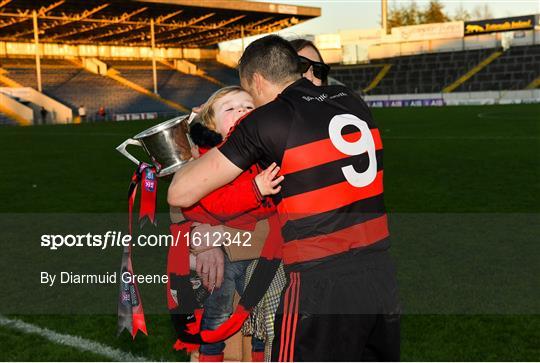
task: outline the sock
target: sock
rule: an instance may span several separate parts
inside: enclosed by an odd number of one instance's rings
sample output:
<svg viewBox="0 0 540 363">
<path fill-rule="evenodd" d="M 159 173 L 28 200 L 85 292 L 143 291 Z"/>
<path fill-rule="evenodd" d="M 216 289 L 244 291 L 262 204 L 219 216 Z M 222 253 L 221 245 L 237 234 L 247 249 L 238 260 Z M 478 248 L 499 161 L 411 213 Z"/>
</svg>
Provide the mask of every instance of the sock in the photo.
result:
<svg viewBox="0 0 540 363">
<path fill-rule="evenodd" d="M 214 355 L 208 355 L 200 353 L 199 356 L 199 362 L 223 362 L 224 360 L 224 355 L 223 353 Z"/>
<path fill-rule="evenodd" d="M 255 362 L 265 362 L 264 351 L 252 351 L 251 355 L 252 357 L 252 361 Z"/>
</svg>

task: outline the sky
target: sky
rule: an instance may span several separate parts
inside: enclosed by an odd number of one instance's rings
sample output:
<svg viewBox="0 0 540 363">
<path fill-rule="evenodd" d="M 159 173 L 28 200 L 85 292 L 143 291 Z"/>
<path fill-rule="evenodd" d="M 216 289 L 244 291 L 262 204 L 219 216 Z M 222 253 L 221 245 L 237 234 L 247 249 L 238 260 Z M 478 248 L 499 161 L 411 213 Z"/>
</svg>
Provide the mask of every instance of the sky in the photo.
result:
<svg viewBox="0 0 540 363">
<path fill-rule="evenodd" d="M 317 34 L 336 33 L 341 30 L 350 29 L 375 28 L 380 26 L 381 0 L 291 0 L 271 1 L 265 0 L 264 2 L 321 7 L 322 16 L 283 30 L 280 34 L 287 37 L 297 37 L 308 34 Z M 447 14 L 453 15 L 460 4 L 470 12 L 478 5 L 488 4 L 495 18 L 500 17 L 523 15 L 540 13 L 540 0 L 441 0 Z M 227 49 L 241 48 L 241 42 L 236 41 L 222 43 L 221 47 Z M 410 0 L 388 0 L 388 6 L 398 5 L 410 3 Z M 427 5 L 429 0 L 415 0 L 420 7 Z"/>
</svg>

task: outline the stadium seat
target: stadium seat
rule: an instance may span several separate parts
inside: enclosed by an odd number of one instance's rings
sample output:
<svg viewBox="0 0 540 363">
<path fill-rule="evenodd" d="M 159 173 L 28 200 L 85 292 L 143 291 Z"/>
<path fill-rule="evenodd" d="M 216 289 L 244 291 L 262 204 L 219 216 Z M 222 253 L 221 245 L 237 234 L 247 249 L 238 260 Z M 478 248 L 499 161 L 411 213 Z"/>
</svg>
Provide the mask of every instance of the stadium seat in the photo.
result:
<svg viewBox="0 0 540 363">
<path fill-rule="evenodd" d="M 181 73 L 158 63 L 157 68 L 158 94 L 162 97 L 189 107 L 199 106 L 206 101 L 210 94 L 219 88 L 219 86 L 200 77 Z M 106 61 L 107 64 L 120 72 L 122 76 L 137 84 L 138 84 L 149 90 L 153 91 L 153 79 L 151 61 L 116 61 Z"/>
<path fill-rule="evenodd" d="M 217 61 L 211 60 L 191 60 L 189 61 L 195 64 L 209 75 L 227 85 L 237 85 L 240 83 L 238 74 L 237 70 L 229 67 L 222 64 Z"/>
<path fill-rule="evenodd" d="M 89 119 L 94 118 L 100 106 L 104 106 L 109 116 L 118 113 L 158 112 L 172 115 L 178 112 L 167 105 L 124 86 L 108 78 L 87 71 L 66 60 L 44 58 L 41 62 L 42 66 L 42 85 L 44 93 L 70 107 L 75 111 L 81 105 L 85 105 Z M 9 77 L 26 86 L 36 88 L 36 76 L 35 61 L 31 59 L 10 59 L 0 59 L 0 65 L 9 71 Z"/>
<path fill-rule="evenodd" d="M 377 64 L 389 63 L 393 65 L 388 73 L 375 88 L 369 91 L 370 94 L 397 94 L 434 93 L 441 92 L 444 87 L 452 83 L 495 51 L 495 49 L 480 49 L 455 52 L 432 53 L 373 60 L 370 65 L 375 66 L 370 68 L 365 65 L 351 66 L 333 65 L 330 75 L 355 90 L 360 90 L 366 87 L 377 74 Z M 502 55 L 457 88 L 455 91 L 482 91 L 510 89 L 514 90 L 523 89 L 540 75 L 540 46 L 520 46 L 512 47 Z"/>
<path fill-rule="evenodd" d="M 535 58 L 536 54 L 540 54 L 540 45 L 533 46 L 520 46 L 512 47 L 501 56 L 475 75 L 469 80 L 456 89 L 456 91 L 476 91 L 499 90 L 516 90 L 525 89 L 536 77 L 540 76 L 540 59 Z"/>
</svg>

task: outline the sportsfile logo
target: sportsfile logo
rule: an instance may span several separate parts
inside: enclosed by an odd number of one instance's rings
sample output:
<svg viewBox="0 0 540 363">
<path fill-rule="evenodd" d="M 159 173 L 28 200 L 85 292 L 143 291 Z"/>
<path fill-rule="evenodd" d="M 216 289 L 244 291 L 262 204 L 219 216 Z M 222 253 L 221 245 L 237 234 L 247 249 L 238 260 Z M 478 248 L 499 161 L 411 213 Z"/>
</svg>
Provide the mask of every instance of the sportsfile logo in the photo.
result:
<svg viewBox="0 0 540 363">
<path fill-rule="evenodd" d="M 118 231 L 108 231 L 104 234 L 68 234 L 64 235 L 58 234 L 45 234 L 41 235 L 40 246 L 52 250 L 57 250 L 61 248 L 84 247 L 98 248 L 103 250 L 109 247 L 127 247 L 131 245 L 135 245 L 139 247 L 165 247 L 176 246 L 180 243 L 185 243 L 189 246 L 194 247 L 199 247 L 203 246 L 210 247 L 228 246 L 235 245 L 245 247 L 251 247 L 251 232 L 247 231 L 234 233 L 226 232 L 203 233 L 199 232 L 188 232 L 183 235 L 158 234 L 140 235 L 134 239 L 131 235 Z"/>
<path fill-rule="evenodd" d="M 57 250 L 60 248 L 85 247 L 98 248 L 103 250 L 109 247 L 128 247 L 134 243 L 138 246 L 143 247 L 161 247 L 176 246 L 180 239 L 180 235 L 176 239 L 171 235 L 157 235 L 153 234 L 147 235 L 140 235 L 134 240 L 131 235 L 117 231 L 108 231 L 104 234 L 68 234 L 64 235 L 56 234 L 45 234 L 41 236 L 41 247 L 47 248 L 51 250 Z"/>
</svg>

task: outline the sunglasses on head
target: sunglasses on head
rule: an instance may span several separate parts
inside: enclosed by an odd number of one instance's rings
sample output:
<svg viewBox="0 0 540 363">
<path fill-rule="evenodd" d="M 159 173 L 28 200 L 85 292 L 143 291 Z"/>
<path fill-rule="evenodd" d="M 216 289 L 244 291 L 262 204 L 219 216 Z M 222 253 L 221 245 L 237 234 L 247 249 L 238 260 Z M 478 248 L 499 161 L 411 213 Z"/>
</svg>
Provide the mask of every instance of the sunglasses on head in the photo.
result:
<svg viewBox="0 0 540 363">
<path fill-rule="evenodd" d="M 310 67 L 313 67 L 313 75 L 317 78 L 324 82 L 326 80 L 330 70 L 330 66 L 324 63 L 320 62 L 313 61 L 307 58 L 302 56 L 298 56 L 299 60 L 299 70 L 302 74 L 308 71 Z"/>
</svg>

